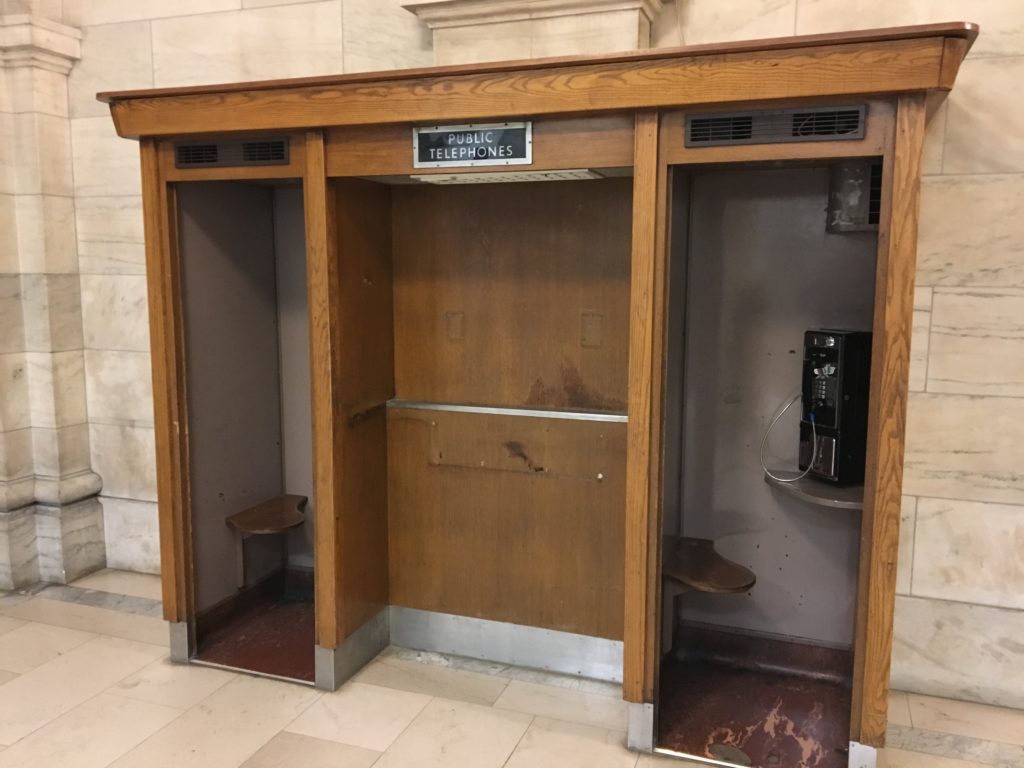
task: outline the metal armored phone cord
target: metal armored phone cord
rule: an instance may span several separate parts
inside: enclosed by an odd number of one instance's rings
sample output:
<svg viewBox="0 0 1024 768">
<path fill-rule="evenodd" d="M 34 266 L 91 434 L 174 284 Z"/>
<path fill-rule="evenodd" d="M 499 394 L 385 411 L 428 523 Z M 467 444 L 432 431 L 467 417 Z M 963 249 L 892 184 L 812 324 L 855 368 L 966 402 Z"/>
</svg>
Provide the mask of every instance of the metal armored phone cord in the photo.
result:
<svg viewBox="0 0 1024 768">
<path fill-rule="evenodd" d="M 766 476 L 777 482 L 784 483 L 790 483 L 801 479 L 809 473 L 813 464 L 814 458 L 817 454 L 817 440 L 814 413 L 809 414 L 812 434 L 812 443 L 811 458 L 806 469 L 800 474 L 791 478 L 783 478 L 775 475 L 766 467 L 764 456 L 765 447 L 772 430 L 786 412 L 802 396 L 799 390 L 773 418 L 761 442 L 759 456 L 761 466 Z"/>
</svg>

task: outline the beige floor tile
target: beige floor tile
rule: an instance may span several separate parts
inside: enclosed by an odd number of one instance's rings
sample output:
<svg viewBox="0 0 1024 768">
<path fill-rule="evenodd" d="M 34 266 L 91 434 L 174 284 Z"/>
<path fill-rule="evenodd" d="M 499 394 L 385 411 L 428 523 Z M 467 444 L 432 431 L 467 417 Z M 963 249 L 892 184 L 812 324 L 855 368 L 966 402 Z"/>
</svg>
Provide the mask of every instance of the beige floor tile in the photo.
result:
<svg viewBox="0 0 1024 768">
<path fill-rule="evenodd" d="M 291 732 L 378 751 L 386 750 L 429 702 L 430 697 L 422 694 L 395 690 L 357 682 L 350 682 L 337 691 L 325 695 L 286 729 Z"/>
<path fill-rule="evenodd" d="M 490 675 L 455 669 L 445 666 L 404 660 L 391 657 L 383 657 L 376 660 L 361 671 L 355 678 L 359 682 L 450 699 L 488 705 L 493 704 L 504 690 L 508 683 L 507 679 Z"/>
<path fill-rule="evenodd" d="M 31 622 L 26 623 L 14 630 L 0 636 L 0 669 L 17 673 L 25 673 L 73 649 L 94 638 L 95 634 L 67 628 Z"/>
<path fill-rule="evenodd" d="M 0 636 L 12 631 L 25 624 L 25 622 L 21 620 L 2 615 L 0 615 Z"/>
<path fill-rule="evenodd" d="M 635 768 L 706 768 L 706 764 L 683 759 L 658 755 L 641 755 Z"/>
<path fill-rule="evenodd" d="M 959 760 L 951 758 L 939 757 L 934 755 L 887 748 L 879 749 L 877 768 L 993 768 L 979 763 Z"/>
<path fill-rule="evenodd" d="M 527 731 L 506 764 L 506 768 L 634 768 L 638 755 L 627 750 L 623 733 L 599 728 L 543 718 L 536 718 Z"/>
<path fill-rule="evenodd" d="M 503 765 L 518 743 L 532 720 L 530 716 L 521 713 L 502 711 L 471 704 L 434 698 L 373 767 L 376 768 L 497 768 Z"/>
<path fill-rule="evenodd" d="M 909 704 L 913 726 L 918 729 L 935 731 L 1003 743 L 1024 745 L 1024 711 L 941 698 L 909 694 Z"/>
<path fill-rule="evenodd" d="M 138 702 L 107 694 L 100 694 L 49 723 L 9 748 L 0 757 L 0 768 L 103 768 L 180 715 L 180 710 L 153 704 Z"/>
<path fill-rule="evenodd" d="M 187 709 L 195 705 L 238 676 L 232 672 L 195 665 L 179 664 L 164 658 L 156 661 L 112 687 L 109 692 L 125 697 L 182 709 Z"/>
<path fill-rule="evenodd" d="M 168 642 L 168 632 L 166 623 L 158 618 L 130 614 L 79 604 L 41 598 L 34 598 L 18 605 L 8 611 L 7 615 L 26 620 L 59 626 L 151 644 L 167 646 Z"/>
<path fill-rule="evenodd" d="M 494 704 L 496 708 L 513 710 L 539 716 L 621 731 L 626 731 L 626 702 L 609 697 L 520 681 L 512 681 Z"/>
<path fill-rule="evenodd" d="M 162 600 L 161 581 L 159 576 L 112 569 L 103 569 L 72 582 L 74 586 L 88 589 L 157 600 Z"/>
<path fill-rule="evenodd" d="M 10 745 L 108 688 L 118 681 L 142 668 L 166 652 L 162 647 L 115 638 L 98 637 L 0 687 L 0 744 Z"/>
<path fill-rule="evenodd" d="M 241 768 L 369 768 L 381 756 L 378 752 L 298 734 L 282 732 L 272 739 L 243 764 Z"/>
<path fill-rule="evenodd" d="M 18 677 L 18 673 L 11 672 L 4 670 L 0 670 L 0 686 Z"/>
<path fill-rule="evenodd" d="M 112 768 L 237 768 L 274 736 L 277 732 L 319 698 L 320 694 L 311 688 L 272 680 L 239 676 L 112 764 Z"/>
<path fill-rule="evenodd" d="M 909 704 L 908 694 L 900 691 L 889 691 L 888 720 L 889 724 L 911 727 L 912 722 Z"/>
</svg>

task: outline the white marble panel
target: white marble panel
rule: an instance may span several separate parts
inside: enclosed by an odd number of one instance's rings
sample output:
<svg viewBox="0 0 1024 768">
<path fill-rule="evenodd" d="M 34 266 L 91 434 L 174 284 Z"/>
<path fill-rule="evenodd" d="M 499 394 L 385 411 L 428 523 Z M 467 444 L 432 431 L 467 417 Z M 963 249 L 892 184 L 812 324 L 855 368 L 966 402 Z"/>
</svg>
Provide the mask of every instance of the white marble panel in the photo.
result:
<svg viewBox="0 0 1024 768">
<path fill-rule="evenodd" d="M 157 20 L 153 22 L 154 85 L 159 86 L 270 79 L 342 72 L 344 65 L 342 47 L 341 0 L 256 9 L 237 12 Z"/>
<path fill-rule="evenodd" d="M 935 292 L 928 370 L 928 391 L 946 392 L 1024 397 L 1024 289 L 974 289 L 940 289 Z"/>
<path fill-rule="evenodd" d="M 105 566 L 103 509 L 97 498 L 92 498 L 62 507 L 36 506 L 36 529 L 40 580 L 56 583 L 65 584 Z"/>
<path fill-rule="evenodd" d="M 1024 53 L 1024 29 L 1018 0 L 904 0 L 886 3 L 875 0 L 800 0 L 797 24 L 797 34 L 812 34 L 835 31 L 965 20 L 979 23 L 982 31 L 970 54 L 972 58 Z"/>
<path fill-rule="evenodd" d="M 0 274 L 0 353 L 21 352 L 25 350 L 25 335 L 22 302 L 22 285 L 21 276 L 17 274 Z"/>
<path fill-rule="evenodd" d="M 78 269 L 75 239 L 75 220 L 73 198 L 48 195 L 19 195 L 14 198 L 16 221 L 16 248 L 21 273 L 74 273 Z"/>
<path fill-rule="evenodd" d="M 94 421 L 110 424 L 123 424 L 131 426 L 153 426 L 153 405 L 149 354 L 144 352 L 86 350 L 85 357 L 89 418 Z"/>
<path fill-rule="evenodd" d="M 34 427 L 32 431 L 32 450 L 36 475 L 56 478 L 74 474 L 89 469 L 89 438 L 88 425 L 84 423 L 55 429 Z"/>
<path fill-rule="evenodd" d="M 26 350 L 36 352 L 77 350 L 82 348 L 82 339 L 80 289 L 78 276 L 73 274 L 23 274 L 22 279 L 22 301 Z"/>
<path fill-rule="evenodd" d="M 145 277 L 141 275 L 81 275 L 81 281 L 84 340 L 86 349 L 96 349 L 149 352 L 149 334 L 146 285 Z"/>
<path fill-rule="evenodd" d="M 1024 610 L 1024 557 L 1024 506 L 980 503 L 954 500 L 921 498 L 918 502 L 913 585 L 913 595 L 920 597 L 930 597 Z"/>
<path fill-rule="evenodd" d="M 903 496 L 901 506 L 896 592 L 905 595 L 911 594 L 912 574 L 915 552 L 915 534 L 917 507 L 918 499 L 912 496 Z"/>
<path fill-rule="evenodd" d="M 909 387 L 911 391 L 925 391 L 927 372 L 929 356 L 929 340 L 931 320 L 931 311 L 932 289 L 925 287 L 917 287 L 915 291 L 911 346 L 911 353 L 909 377 Z"/>
<path fill-rule="evenodd" d="M 1020 670 L 1024 668 L 1024 611 L 995 608 L 932 599 L 898 596 L 896 600 L 893 661 L 891 684 L 894 688 L 937 696 L 975 701 L 1001 706 L 1024 708 L 1024 688 L 1021 684 Z"/>
<path fill-rule="evenodd" d="M 35 67 L 15 67 L 7 71 L 8 96 L 12 112 L 37 112 L 65 118 L 68 116 L 68 91 L 67 78 L 63 75 L 46 69 Z"/>
<path fill-rule="evenodd" d="M 918 250 L 917 282 L 923 285 L 940 286 L 1024 286 L 1024 239 L 1020 235 L 1020 211 L 1024 209 L 1024 176 L 1018 174 L 933 177 L 925 179 L 922 186 L 922 200 Z"/>
<path fill-rule="evenodd" d="M 31 425 L 27 368 L 27 363 L 23 352 L 0 354 L 0 432 L 23 429 Z"/>
<path fill-rule="evenodd" d="M 141 198 L 137 196 L 113 196 L 109 197 L 83 197 L 76 200 L 75 207 L 77 229 L 79 270 L 83 274 L 133 274 L 141 275 L 145 273 L 145 257 L 142 206 Z"/>
<path fill-rule="evenodd" d="M 30 427 L 4 432 L 0 444 L 0 479 L 17 480 L 31 477 L 33 473 L 33 431 Z M 29 489 L 30 498 L 25 501 L 31 501 L 31 489 Z M 10 505 L 10 508 L 15 508 L 20 505 Z"/>
<path fill-rule="evenodd" d="M 342 0 L 343 19 L 342 23 L 345 73 L 431 66 L 433 62 L 432 38 L 429 29 L 412 14 L 401 7 L 401 0 Z M 245 0 L 247 7 L 257 2 L 268 4 L 277 0 Z"/>
<path fill-rule="evenodd" d="M 96 94 L 101 91 L 122 90 L 153 87 L 152 49 L 150 23 L 145 21 L 86 26 L 82 31 L 82 58 L 72 70 L 68 82 L 71 117 L 109 117 L 109 106 L 96 100 Z"/>
<path fill-rule="evenodd" d="M 154 434 L 152 428 L 91 424 L 89 430 L 93 469 L 103 478 L 103 494 L 109 496 L 146 501 L 156 501 L 156 471 Z"/>
<path fill-rule="evenodd" d="M 71 163 L 71 147 L 68 122 L 66 118 L 39 113 L 22 113 L 9 116 L 13 133 L 10 145 L 12 157 L 18 159 L 13 165 L 13 185 L 11 191 L 22 194 L 71 195 L 73 190 Z"/>
<path fill-rule="evenodd" d="M 1004 58 L 986 59 L 968 58 L 961 67 L 956 86 L 949 97 L 943 165 L 943 171 L 948 174 L 1024 172 L 1024 55 Z"/>
<path fill-rule="evenodd" d="M 108 567 L 137 572 L 156 574 L 160 573 L 159 529 L 158 510 L 155 503 L 108 497 L 101 497 L 104 514 L 106 557 Z"/>
<path fill-rule="evenodd" d="M 85 376 L 81 350 L 55 353 L 40 353 L 30 352 L 25 354 L 28 373 L 31 422 L 35 427 L 55 428 L 87 422 L 85 387 Z"/>
<path fill-rule="evenodd" d="M 535 58 L 603 53 L 634 50 L 641 46 L 646 47 L 649 41 L 649 28 L 645 19 L 642 24 L 640 12 L 627 10 L 574 16 L 560 16 L 533 20 L 531 35 L 531 56 Z"/>
<path fill-rule="evenodd" d="M 74 170 L 74 193 L 77 198 L 89 196 L 138 196 L 141 192 L 141 176 L 138 143 L 117 136 L 111 118 L 107 117 L 84 117 L 71 120 L 71 140 L 74 150 L 73 162 Z"/>
<path fill-rule="evenodd" d="M 0 191 L 0 275 L 13 274 L 20 272 L 20 265 L 18 249 L 17 214 L 17 202 L 20 197 Z M 7 188 L 4 177 L 5 166 L 6 160 L 0 157 L 0 190 Z M 4 141 L 2 125 L 6 122 L 6 118 L 0 111 L 0 141 Z"/>
<path fill-rule="evenodd" d="M 681 22 L 680 3 L 670 2 L 664 4 L 652 23 L 650 35 L 651 39 L 650 47 L 657 48 L 679 47 L 685 44 L 684 33 Z"/>
<path fill-rule="evenodd" d="M 435 29 L 433 37 L 435 64 L 442 65 L 508 60 L 529 58 L 531 54 L 532 21 L 524 20 L 466 27 L 452 27 Z"/>
<path fill-rule="evenodd" d="M 82 24 L 86 26 L 136 20 L 144 20 L 185 15 L 208 14 L 219 11 L 234 10 L 242 7 L 241 0 L 133 0 L 129 3 L 122 0 L 84 0 L 81 14 Z"/>
<path fill-rule="evenodd" d="M 35 583 L 39 577 L 34 514 L 31 506 L 10 512 L 0 512 L 0 589 L 14 589 Z"/>
<path fill-rule="evenodd" d="M 946 121 L 948 114 L 948 100 L 945 100 L 927 124 L 922 160 L 922 174 L 926 176 L 931 175 L 937 175 L 942 173 L 942 168 Z"/>
<path fill-rule="evenodd" d="M 1024 444 L 1024 399 L 912 393 L 909 403 L 905 464 L 904 491 L 911 495 L 1018 504 L 1024 504 L 1024 469 L 1020 461 L 1020 446 Z"/>
<path fill-rule="evenodd" d="M 735 0 L 726 4 L 718 0 L 690 0 L 679 7 L 682 35 L 687 45 L 755 39 L 794 35 L 797 15 L 797 0 Z"/>
</svg>

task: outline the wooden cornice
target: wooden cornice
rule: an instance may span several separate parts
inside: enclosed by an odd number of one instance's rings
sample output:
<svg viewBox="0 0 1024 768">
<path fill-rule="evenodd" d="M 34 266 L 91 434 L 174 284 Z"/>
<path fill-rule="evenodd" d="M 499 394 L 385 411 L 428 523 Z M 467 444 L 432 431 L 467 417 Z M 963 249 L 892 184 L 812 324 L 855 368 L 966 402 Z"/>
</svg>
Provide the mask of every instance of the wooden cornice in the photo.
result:
<svg viewBox="0 0 1024 768">
<path fill-rule="evenodd" d="M 842 33 L 802 36 L 593 56 L 559 58 L 242 83 L 101 93 L 97 98 L 109 104 L 119 134 L 126 137 L 161 136 L 326 127 L 330 126 L 472 120 L 498 116 L 560 114 L 847 95 L 869 95 L 950 90 L 962 60 L 979 32 L 975 24 L 960 22 Z"/>
</svg>

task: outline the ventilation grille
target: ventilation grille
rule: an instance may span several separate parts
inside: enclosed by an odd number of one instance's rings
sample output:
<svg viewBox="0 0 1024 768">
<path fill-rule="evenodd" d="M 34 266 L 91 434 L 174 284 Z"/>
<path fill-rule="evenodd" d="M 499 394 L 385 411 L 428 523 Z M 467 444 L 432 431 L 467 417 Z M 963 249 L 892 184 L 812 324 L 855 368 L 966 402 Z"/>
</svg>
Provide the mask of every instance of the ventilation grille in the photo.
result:
<svg viewBox="0 0 1024 768">
<path fill-rule="evenodd" d="M 688 116 L 686 120 L 685 146 L 691 147 L 835 140 L 863 139 L 866 109 L 863 105 L 812 110 L 800 109 L 776 110 Z"/>
<path fill-rule="evenodd" d="M 230 140 L 211 142 L 195 142 L 179 143 L 175 145 L 175 164 L 177 168 L 252 166 L 283 165 L 289 163 L 289 145 L 287 139 L 276 137 L 246 140 Z"/>
</svg>

